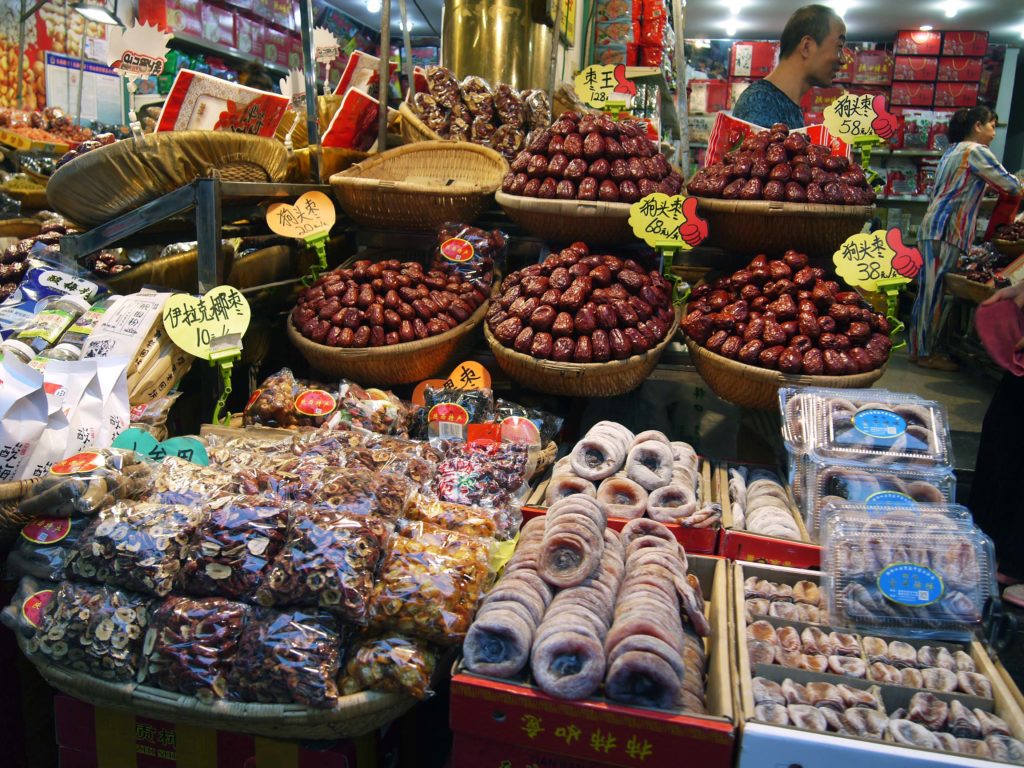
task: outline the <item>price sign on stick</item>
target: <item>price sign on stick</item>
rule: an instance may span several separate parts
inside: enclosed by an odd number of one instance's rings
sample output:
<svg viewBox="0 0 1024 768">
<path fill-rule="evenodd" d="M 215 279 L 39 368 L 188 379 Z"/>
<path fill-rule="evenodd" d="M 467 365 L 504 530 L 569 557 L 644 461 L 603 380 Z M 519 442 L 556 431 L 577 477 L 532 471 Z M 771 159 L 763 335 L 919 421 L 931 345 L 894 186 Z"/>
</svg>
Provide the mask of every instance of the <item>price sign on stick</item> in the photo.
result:
<svg viewBox="0 0 1024 768">
<path fill-rule="evenodd" d="M 107 33 L 107 63 L 125 79 L 127 89 L 132 98 L 132 106 L 129 114 L 130 124 L 135 138 L 143 138 L 142 127 L 135 113 L 134 102 L 138 79 L 158 75 L 163 72 L 168 52 L 167 44 L 172 35 L 164 32 L 154 25 L 133 23 L 129 28 L 111 27 Z"/>
<path fill-rule="evenodd" d="M 319 264 L 312 268 L 312 279 L 316 279 L 321 271 L 327 268 L 326 251 L 326 244 L 330 230 L 336 221 L 336 214 L 333 202 L 323 193 L 316 190 L 303 194 L 294 204 L 284 203 L 275 203 L 268 207 L 266 217 L 267 223 L 272 231 L 282 236 L 300 239 L 316 250 Z M 308 285 L 310 281 L 310 275 L 302 281 Z"/>
<path fill-rule="evenodd" d="M 580 99 L 589 105 L 600 108 L 608 107 L 610 102 L 619 102 L 621 107 L 626 97 L 636 96 L 637 85 L 626 77 L 626 66 L 621 65 L 591 65 L 576 75 L 574 82 L 575 90 Z"/>
<path fill-rule="evenodd" d="M 846 93 L 826 108 L 824 114 L 824 125 L 830 133 L 851 144 L 866 138 L 875 138 L 888 139 L 895 133 L 898 125 L 897 118 L 887 110 L 884 96 L 880 94 L 865 94 L 857 95 Z"/>
<path fill-rule="evenodd" d="M 708 223 L 697 214 L 697 198 L 678 195 L 670 196 L 660 193 L 653 193 L 633 204 L 630 209 L 629 224 L 637 237 L 660 252 L 662 256 L 662 270 L 665 277 L 673 286 L 673 303 L 681 304 L 688 294 L 689 286 L 678 279 L 671 271 L 675 253 L 681 250 L 690 250 L 704 240 L 708 233 Z"/>
<path fill-rule="evenodd" d="M 247 300 L 239 290 L 230 286 L 220 286 L 199 297 L 186 294 L 174 294 L 165 303 L 162 316 L 164 329 L 174 344 L 196 357 L 209 360 L 211 356 L 211 344 L 215 339 L 234 334 L 243 335 L 250 324 L 251 314 Z"/>
</svg>

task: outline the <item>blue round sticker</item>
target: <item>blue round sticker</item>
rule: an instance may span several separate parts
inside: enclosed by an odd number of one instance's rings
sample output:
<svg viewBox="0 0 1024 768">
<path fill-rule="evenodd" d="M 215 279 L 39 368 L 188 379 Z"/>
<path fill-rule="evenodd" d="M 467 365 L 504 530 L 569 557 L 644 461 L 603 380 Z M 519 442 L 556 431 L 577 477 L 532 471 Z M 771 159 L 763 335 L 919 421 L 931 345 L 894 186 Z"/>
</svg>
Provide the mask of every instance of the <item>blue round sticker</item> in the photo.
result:
<svg viewBox="0 0 1024 768">
<path fill-rule="evenodd" d="M 853 418 L 854 427 L 859 431 L 869 437 L 882 440 L 894 440 L 906 432 L 907 424 L 905 419 L 899 415 L 891 411 L 883 409 L 869 409 L 856 413 Z"/>
<path fill-rule="evenodd" d="M 894 491 L 884 491 L 871 494 L 864 501 L 868 513 L 880 511 L 883 509 L 896 507 L 909 508 L 914 508 L 918 505 L 914 499 L 905 494 Z"/>
<path fill-rule="evenodd" d="M 898 563 L 886 567 L 880 572 L 877 581 L 881 593 L 889 600 L 898 604 L 913 607 L 921 607 L 933 604 L 942 598 L 945 589 L 941 576 L 928 567 L 912 563 Z"/>
</svg>

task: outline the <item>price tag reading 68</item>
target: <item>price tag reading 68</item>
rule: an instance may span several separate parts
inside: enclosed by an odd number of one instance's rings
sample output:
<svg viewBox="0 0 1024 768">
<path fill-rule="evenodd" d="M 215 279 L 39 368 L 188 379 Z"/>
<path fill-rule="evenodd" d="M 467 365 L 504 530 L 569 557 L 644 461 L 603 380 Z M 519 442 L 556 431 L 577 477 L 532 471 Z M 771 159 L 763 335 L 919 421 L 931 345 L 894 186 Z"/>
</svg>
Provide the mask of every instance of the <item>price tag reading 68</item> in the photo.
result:
<svg viewBox="0 0 1024 768">
<path fill-rule="evenodd" d="M 696 246 L 708 236 L 708 223 L 697 215 L 697 198 L 677 195 L 671 197 L 662 193 L 653 193 L 633 204 L 630 209 L 629 223 L 635 235 L 653 248 L 663 248 L 667 247 L 688 250 Z"/>
<path fill-rule="evenodd" d="M 918 249 L 903 245 L 900 229 L 885 230 L 877 230 L 867 234 L 856 234 L 847 239 L 833 257 L 838 274 L 849 286 L 862 288 L 868 291 L 877 291 L 879 280 L 909 282 L 921 270 L 923 259 Z"/>
</svg>

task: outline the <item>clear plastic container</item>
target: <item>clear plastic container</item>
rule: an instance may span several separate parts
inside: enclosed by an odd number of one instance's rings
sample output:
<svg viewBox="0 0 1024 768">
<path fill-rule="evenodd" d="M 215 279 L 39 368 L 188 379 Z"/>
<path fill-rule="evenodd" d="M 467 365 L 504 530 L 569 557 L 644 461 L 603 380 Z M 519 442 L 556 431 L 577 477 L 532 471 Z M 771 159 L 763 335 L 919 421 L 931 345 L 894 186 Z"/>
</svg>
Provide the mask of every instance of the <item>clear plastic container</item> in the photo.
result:
<svg viewBox="0 0 1024 768">
<path fill-rule="evenodd" d="M 802 509 L 811 532 L 820 531 L 821 510 L 826 504 L 848 502 L 863 503 L 870 507 L 915 506 L 919 504 L 931 504 L 950 503 L 954 500 L 956 483 L 954 474 L 947 470 L 931 471 L 907 468 L 891 468 L 849 463 L 840 464 L 808 457 L 801 466 L 804 481 Z"/>
<path fill-rule="evenodd" d="M 124 297 L 117 295 L 103 298 L 96 302 L 85 312 L 73 322 L 60 339 L 61 344 L 67 344 L 76 347 L 80 352 L 88 337 L 110 308 Z"/>
<path fill-rule="evenodd" d="M 810 433 L 815 422 L 812 411 L 813 404 L 821 398 L 839 397 L 848 398 L 874 397 L 880 394 L 889 394 L 889 390 L 879 389 L 850 389 L 815 387 L 805 388 L 785 387 L 780 389 L 778 394 L 781 418 L 783 439 L 787 449 L 792 454 L 799 454 L 808 451 Z"/>
<path fill-rule="evenodd" d="M 0 344 L 0 353 L 7 355 L 11 355 L 23 363 L 30 364 L 35 356 L 35 351 L 28 345 L 14 339 L 9 339 Z"/>
<path fill-rule="evenodd" d="M 805 401 L 804 411 L 810 403 L 813 420 L 808 451 L 813 458 L 890 467 L 947 468 L 952 466 L 952 450 L 945 408 L 936 402 L 924 400 L 913 395 L 868 390 L 834 395 L 813 394 Z"/>
<path fill-rule="evenodd" d="M 60 343 L 53 347 L 42 351 L 31 360 L 29 365 L 38 370 L 42 371 L 49 360 L 70 361 L 76 361 L 80 359 L 81 355 L 81 348 L 70 344 Z"/>
<path fill-rule="evenodd" d="M 972 515 L 966 507 L 953 503 L 918 503 L 911 506 L 903 503 L 865 503 L 837 501 L 824 504 L 815 520 L 817 527 L 811 530 L 817 541 L 822 542 L 828 537 L 828 526 L 842 526 L 847 520 L 857 519 L 864 522 L 872 522 L 884 527 L 888 534 L 898 535 L 908 529 L 914 529 L 923 524 L 938 528 L 969 530 L 975 528 Z"/>
<path fill-rule="evenodd" d="M 909 510 L 895 510 L 883 520 L 867 514 L 864 509 L 831 515 L 823 537 L 822 573 L 829 615 L 837 624 L 864 631 L 893 632 L 906 635 L 934 637 L 963 637 L 980 627 L 985 604 L 995 591 L 995 562 L 992 541 L 969 522 L 942 515 L 912 516 Z"/>
<path fill-rule="evenodd" d="M 91 307 L 89 303 L 78 295 L 62 294 L 45 297 L 36 306 L 34 315 L 16 334 L 14 338 L 26 344 L 38 353 L 54 345 L 69 326 Z"/>
</svg>

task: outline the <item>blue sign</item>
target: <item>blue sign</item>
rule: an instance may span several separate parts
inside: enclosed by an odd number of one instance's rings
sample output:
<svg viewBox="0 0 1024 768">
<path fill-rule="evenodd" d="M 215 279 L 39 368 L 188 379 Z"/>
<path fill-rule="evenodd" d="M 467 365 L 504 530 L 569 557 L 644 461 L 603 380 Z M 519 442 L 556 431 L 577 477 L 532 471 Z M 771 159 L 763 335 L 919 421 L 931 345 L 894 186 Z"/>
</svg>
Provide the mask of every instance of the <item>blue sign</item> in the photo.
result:
<svg viewBox="0 0 1024 768">
<path fill-rule="evenodd" d="M 912 563 L 899 563 L 885 567 L 878 576 L 877 584 L 882 594 L 889 600 L 898 604 L 913 607 L 921 607 L 933 604 L 942 598 L 945 589 L 941 576 L 928 567 Z"/>
<path fill-rule="evenodd" d="M 917 503 L 914 499 L 907 495 L 896 491 L 884 491 L 874 493 L 867 497 L 864 502 L 868 512 L 877 514 L 882 512 L 886 508 L 900 507 L 905 508 L 916 508 Z"/>
<path fill-rule="evenodd" d="M 883 409 L 868 409 L 858 412 L 853 418 L 854 427 L 863 434 L 875 439 L 886 440 L 894 440 L 906 432 L 907 424 L 905 419 L 899 415 L 891 411 Z"/>
</svg>

